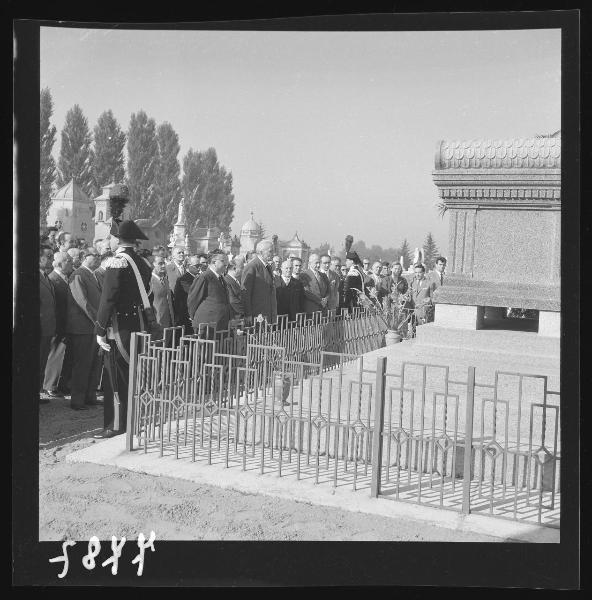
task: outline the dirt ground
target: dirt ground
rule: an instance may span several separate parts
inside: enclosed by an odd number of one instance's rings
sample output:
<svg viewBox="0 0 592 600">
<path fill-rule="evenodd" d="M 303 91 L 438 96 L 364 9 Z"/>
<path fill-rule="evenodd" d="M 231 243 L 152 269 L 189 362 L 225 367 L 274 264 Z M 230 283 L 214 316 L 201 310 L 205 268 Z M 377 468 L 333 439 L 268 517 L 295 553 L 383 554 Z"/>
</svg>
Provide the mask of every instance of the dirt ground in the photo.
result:
<svg viewBox="0 0 592 600">
<path fill-rule="evenodd" d="M 462 534 L 446 529 L 394 519 L 244 493 L 167 477 L 157 477 L 106 466 L 66 463 L 65 457 L 70 453 L 97 442 L 91 436 L 102 427 L 102 407 L 76 412 L 69 409 L 69 400 L 52 399 L 50 404 L 40 406 L 39 435 L 39 540 L 86 539 L 93 535 L 106 540 L 112 535 L 136 538 L 139 532 L 154 530 L 159 540 L 286 540 L 467 541 L 500 541 L 489 536 L 474 534 Z"/>
</svg>

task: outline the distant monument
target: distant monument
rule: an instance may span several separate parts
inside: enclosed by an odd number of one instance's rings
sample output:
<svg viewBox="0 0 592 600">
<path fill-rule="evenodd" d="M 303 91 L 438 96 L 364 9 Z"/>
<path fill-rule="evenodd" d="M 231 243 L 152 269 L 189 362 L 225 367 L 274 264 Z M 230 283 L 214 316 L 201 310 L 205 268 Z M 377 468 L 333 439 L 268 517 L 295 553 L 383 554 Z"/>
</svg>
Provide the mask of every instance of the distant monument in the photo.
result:
<svg viewBox="0 0 592 600">
<path fill-rule="evenodd" d="M 506 312 L 509 307 L 538 310 L 538 336 L 555 339 L 558 353 L 560 329 L 561 136 L 558 132 L 552 136 L 504 140 L 438 141 L 433 179 L 449 217 L 449 257 L 445 284 L 435 292 L 435 324 L 418 327 L 418 335 L 428 335 L 429 328 L 476 330 L 491 328 L 503 329 Z"/>
<path fill-rule="evenodd" d="M 169 248 L 182 248 L 187 252 L 186 235 L 186 225 L 184 209 L 184 197 L 181 197 L 178 207 L 178 215 L 176 223 L 174 225 L 170 238 Z"/>
</svg>

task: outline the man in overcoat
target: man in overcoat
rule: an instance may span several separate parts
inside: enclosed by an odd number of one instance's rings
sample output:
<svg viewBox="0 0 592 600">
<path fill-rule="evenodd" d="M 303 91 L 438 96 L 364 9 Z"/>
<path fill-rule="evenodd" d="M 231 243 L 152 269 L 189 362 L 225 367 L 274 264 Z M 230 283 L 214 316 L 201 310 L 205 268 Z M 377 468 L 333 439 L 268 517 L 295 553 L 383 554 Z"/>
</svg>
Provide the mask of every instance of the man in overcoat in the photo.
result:
<svg viewBox="0 0 592 600">
<path fill-rule="evenodd" d="M 318 254 L 311 254 L 309 258 L 309 268 L 300 275 L 300 280 L 304 288 L 304 310 L 309 316 L 313 313 L 319 311 L 326 312 L 327 301 L 330 289 L 329 282 L 326 275 L 320 271 L 320 258 Z"/>
<path fill-rule="evenodd" d="M 68 296 L 70 296 L 69 279 L 72 272 L 72 258 L 65 252 L 59 252 L 54 255 L 53 265 L 54 269 L 48 276 L 55 293 L 56 329 L 52 340 L 45 370 L 44 388 L 48 397 L 63 398 L 64 394 L 58 389 L 59 385 L 64 383 L 66 377 L 62 377 L 62 373 L 70 370 L 66 361 L 67 339 L 66 333 Z"/>
<path fill-rule="evenodd" d="M 292 276 L 292 260 L 286 260 L 281 265 L 281 277 L 280 284 L 276 289 L 278 315 L 288 315 L 288 321 L 296 321 L 296 315 L 303 312 L 304 294 L 304 289 L 302 283 L 297 279 Z"/>
<path fill-rule="evenodd" d="M 40 248 L 39 266 L 40 270 L 40 365 L 39 378 L 40 404 L 45 404 L 49 402 L 47 398 L 40 396 L 43 392 L 43 385 L 45 370 L 52 340 L 55 335 L 56 329 L 56 311 L 55 292 L 54 287 L 47 274 L 52 271 L 53 253 L 51 247 L 42 245 Z"/>
<path fill-rule="evenodd" d="M 215 327 L 216 331 L 227 330 L 229 321 L 232 315 L 232 311 L 229 300 L 227 285 L 223 277 L 227 264 L 227 257 L 224 253 L 216 252 L 211 255 L 208 269 L 195 279 L 189 291 L 187 301 L 188 311 L 192 319 L 193 330 L 197 333 L 200 329 L 200 325 L 211 325 Z"/>
<path fill-rule="evenodd" d="M 150 298 L 155 310 L 157 322 L 164 328 L 172 327 L 175 323 L 175 317 L 173 305 L 173 295 L 168 282 L 165 259 L 162 257 L 158 256 L 153 259 L 153 272 L 151 277 L 149 298 Z"/>
<path fill-rule="evenodd" d="M 89 248 L 81 266 L 74 271 L 70 279 L 70 289 L 71 293 L 68 300 L 67 315 L 67 323 L 68 343 L 71 348 L 72 364 L 71 389 L 71 408 L 75 410 L 85 410 L 90 405 L 97 405 L 96 390 L 100 374 L 100 361 L 98 353 L 98 347 L 94 333 L 94 323 L 96 319 L 101 295 L 100 286 L 94 274 L 100 260 L 98 253 L 94 248 Z"/>
<path fill-rule="evenodd" d="M 241 284 L 245 292 L 244 298 L 245 304 L 245 317 L 250 323 L 260 315 L 270 323 L 275 323 L 277 316 L 277 302 L 273 275 L 270 263 L 273 252 L 273 243 L 268 240 L 261 240 L 256 247 L 256 254 L 245 267 L 242 276 Z"/>
</svg>

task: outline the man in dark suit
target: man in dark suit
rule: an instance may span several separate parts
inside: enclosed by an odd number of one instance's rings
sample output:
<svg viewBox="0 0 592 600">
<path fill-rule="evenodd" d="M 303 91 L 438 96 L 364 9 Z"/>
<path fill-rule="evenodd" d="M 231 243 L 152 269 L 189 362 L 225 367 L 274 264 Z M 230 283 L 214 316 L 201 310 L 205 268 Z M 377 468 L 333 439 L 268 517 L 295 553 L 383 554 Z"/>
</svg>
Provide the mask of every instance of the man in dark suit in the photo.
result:
<svg viewBox="0 0 592 600">
<path fill-rule="evenodd" d="M 185 274 L 185 253 L 183 248 L 179 247 L 172 248 L 172 261 L 166 265 L 166 271 L 171 291 L 174 291 L 177 279 Z"/>
<path fill-rule="evenodd" d="M 241 284 L 245 292 L 244 298 L 245 302 L 245 317 L 248 322 L 252 322 L 260 315 L 272 324 L 276 322 L 277 314 L 277 300 L 275 290 L 274 280 L 270 263 L 273 253 L 273 243 L 268 240 L 261 240 L 256 247 L 256 254 L 245 267 L 242 275 Z"/>
<path fill-rule="evenodd" d="M 48 277 L 48 273 L 52 271 L 53 251 L 49 246 L 40 246 L 40 253 L 39 263 L 40 273 L 40 362 L 39 381 L 40 395 L 39 403 L 44 404 L 50 401 L 46 398 L 40 396 L 43 392 L 43 387 L 44 375 L 52 340 L 54 338 L 56 330 L 56 314 L 55 291 L 53 285 Z"/>
<path fill-rule="evenodd" d="M 72 272 L 72 258 L 65 252 L 59 252 L 54 255 L 53 265 L 54 269 L 48 276 L 55 290 L 56 330 L 51 342 L 50 349 L 45 370 L 44 389 L 49 397 L 64 398 L 63 393 L 57 389 L 64 364 L 67 340 L 66 335 L 68 299 L 70 295 L 69 277 Z"/>
<path fill-rule="evenodd" d="M 326 312 L 327 300 L 329 293 L 329 282 L 325 274 L 320 272 L 320 259 L 318 254 L 311 254 L 309 258 L 309 268 L 300 275 L 300 280 L 304 288 L 304 311 L 309 315 L 318 311 Z"/>
<path fill-rule="evenodd" d="M 444 282 L 444 273 L 446 266 L 447 262 L 445 258 L 440 256 L 436 259 L 435 264 L 434 270 L 431 271 L 427 278 L 432 287 L 432 292 L 442 286 Z"/>
<path fill-rule="evenodd" d="M 297 279 L 291 276 L 293 268 L 291 260 L 286 260 L 281 265 L 281 273 L 280 284 L 276 289 L 278 315 L 288 315 L 289 321 L 295 321 L 297 313 L 303 313 L 304 289 L 302 283 Z"/>
<path fill-rule="evenodd" d="M 201 324 L 209 324 L 215 327 L 216 331 L 226 330 L 232 314 L 226 283 L 223 276 L 227 265 L 227 257 L 224 253 L 216 252 L 211 255 L 209 267 L 206 272 L 196 277 L 189 291 L 187 302 L 189 315 L 192 316 L 192 324 L 195 332 L 199 332 Z"/>
<path fill-rule="evenodd" d="M 415 276 L 410 285 L 410 298 L 414 311 L 413 315 L 416 323 L 421 324 L 426 322 L 431 318 L 432 296 L 433 290 L 432 285 L 425 276 L 425 267 L 421 264 L 416 264 L 414 267 Z"/>
<path fill-rule="evenodd" d="M 188 294 L 195 278 L 200 275 L 202 271 L 200 267 L 200 263 L 201 257 L 197 255 L 193 255 L 189 257 L 189 264 L 184 275 L 177 279 L 173 293 L 173 304 L 176 326 L 185 326 L 185 332 L 189 334 L 193 333 L 192 324 L 188 311 L 187 302 Z"/>
<path fill-rule="evenodd" d="M 136 277 L 130 264 L 132 260 L 139 271 L 144 290 L 148 291 L 151 274 L 151 269 L 147 262 L 135 252 L 135 240 L 140 239 L 148 239 L 132 220 L 120 222 L 114 218 L 111 230 L 112 240 L 118 242 L 118 246 L 113 257 L 107 261 L 103 286 L 95 324 L 95 332 L 98 345 L 103 349 L 104 367 L 106 375 L 103 379 L 104 399 L 104 430 L 95 438 L 109 438 L 125 432 L 126 426 L 127 400 L 129 377 L 129 358 L 131 334 L 145 329 L 142 298 Z M 115 395 L 113 391 L 117 391 L 120 404 L 120 419 L 119 428 L 115 430 Z M 107 341 L 108 328 L 112 334 Z M 119 192 L 127 195 L 127 191 Z"/>
<path fill-rule="evenodd" d="M 329 285 L 329 290 L 327 300 L 327 310 L 332 310 L 336 311 L 338 309 L 340 301 L 340 278 L 336 271 L 331 267 L 332 259 L 327 253 L 320 256 L 320 272 L 326 275 Z"/>
<path fill-rule="evenodd" d="M 227 284 L 229 295 L 229 299 L 233 312 L 233 319 L 243 319 L 245 315 L 244 291 L 241 286 L 241 278 L 244 267 L 244 260 L 240 257 L 235 257 L 229 264 L 227 273 L 224 279 Z"/>
<path fill-rule="evenodd" d="M 175 319 L 172 294 L 167 277 L 166 266 L 165 259 L 157 255 L 153 260 L 153 270 L 151 278 L 149 298 L 154 307 L 157 321 L 163 328 L 173 327 L 175 323 Z M 177 282 L 181 279 L 180 277 Z"/>
<path fill-rule="evenodd" d="M 94 270 L 98 267 L 100 258 L 97 251 L 93 248 L 89 248 L 82 264 L 72 275 L 70 281 L 70 287 L 71 293 L 68 299 L 67 316 L 67 323 L 68 343 L 71 349 L 72 359 L 71 398 L 71 408 L 75 410 L 86 410 L 88 405 L 97 405 L 96 390 L 100 373 L 100 362 L 98 352 L 98 347 L 94 334 L 94 324 L 99 306 L 101 291 L 99 284 L 94 274 Z"/>
</svg>

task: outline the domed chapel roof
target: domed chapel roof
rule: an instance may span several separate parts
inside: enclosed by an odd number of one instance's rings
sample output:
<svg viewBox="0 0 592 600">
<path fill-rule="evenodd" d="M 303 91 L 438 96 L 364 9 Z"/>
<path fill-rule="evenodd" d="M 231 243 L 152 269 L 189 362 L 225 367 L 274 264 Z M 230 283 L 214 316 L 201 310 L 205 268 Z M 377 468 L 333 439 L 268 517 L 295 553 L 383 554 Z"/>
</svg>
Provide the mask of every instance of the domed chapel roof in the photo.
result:
<svg viewBox="0 0 592 600">
<path fill-rule="evenodd" d="M 240 232 L 241 236 L 244 235 L 258 235 L 260 231 L 260 225 L 254 221 L 253 216 L 253 211 L 250 212 L 251 217 L 241 228 Z"/>
<path fill-rule="evenodd" d="M 77 183 L 73 179 L 61 188 L 50 198 L 55 201 L 66 200 L 70 200 L 77 202 L 88 204 L 91 200 L 89 198 Z"/>
</svg>

